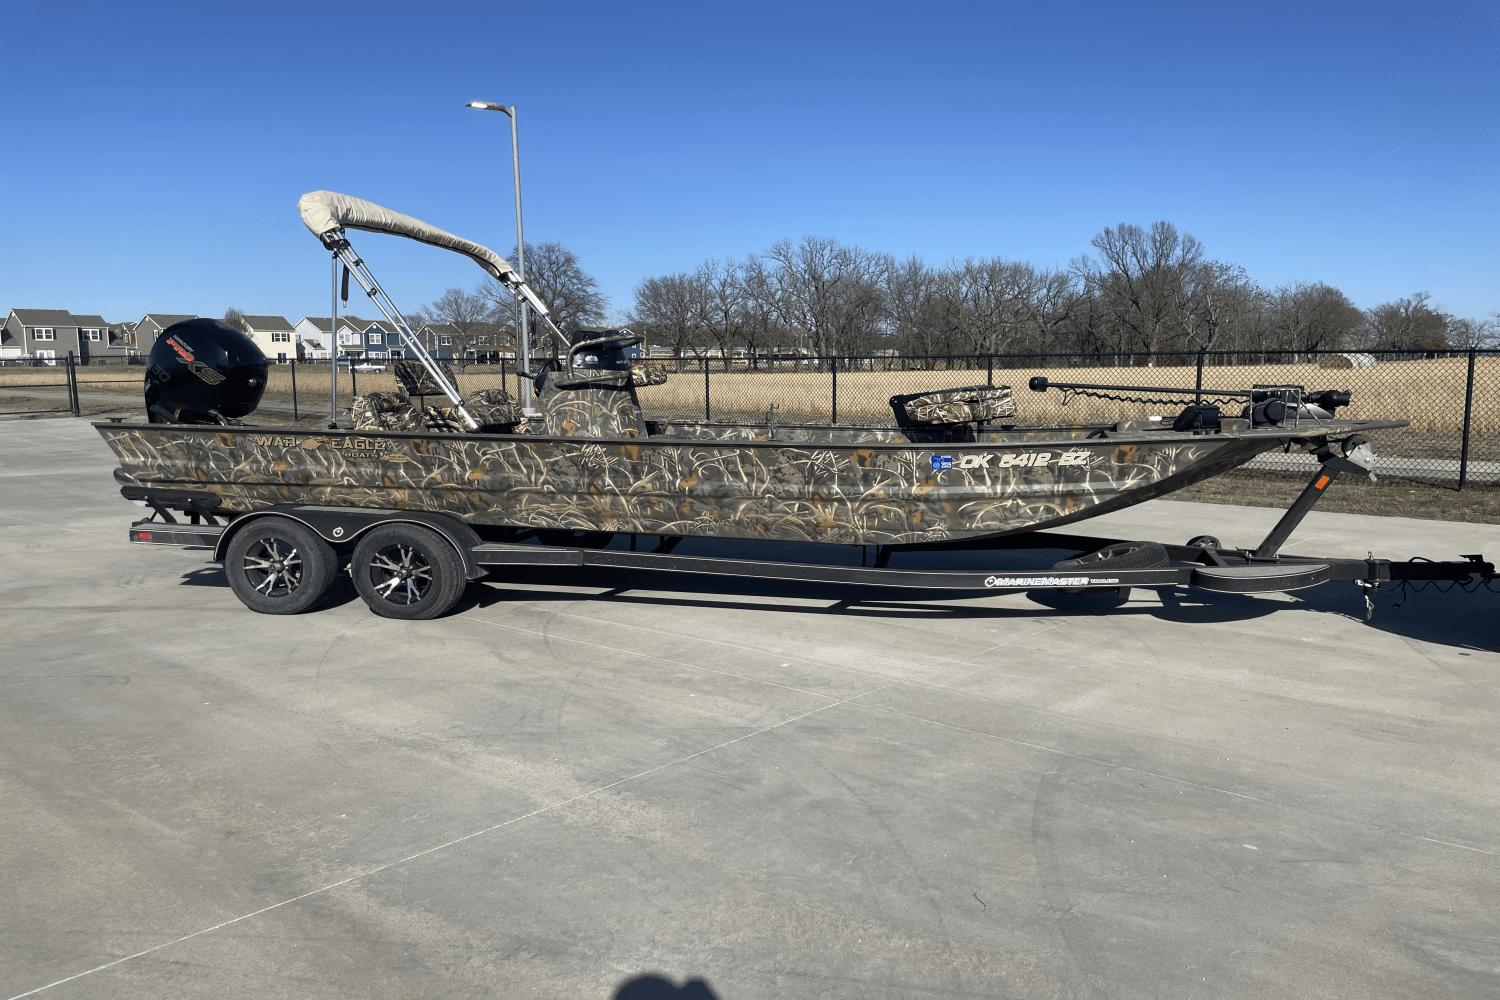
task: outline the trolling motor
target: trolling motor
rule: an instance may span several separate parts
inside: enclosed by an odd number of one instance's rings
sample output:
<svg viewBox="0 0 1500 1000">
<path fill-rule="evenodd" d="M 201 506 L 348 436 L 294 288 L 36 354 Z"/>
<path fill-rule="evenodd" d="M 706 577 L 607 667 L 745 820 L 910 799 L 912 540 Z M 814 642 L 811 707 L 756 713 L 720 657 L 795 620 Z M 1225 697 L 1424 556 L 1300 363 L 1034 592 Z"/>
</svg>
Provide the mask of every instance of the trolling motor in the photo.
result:
<svg viewBox="0 0 1500 1000">
<path fill-rule="evenodd" d="M 1180 405 L 1184 396 L 1194 396 L 1195 402 L 1187 406 L 1174 423 L 1174 430 L 1217 430 L 1222 413 L 1217 405 L 1201 402 L 1203 397 L 1245 400 L 1240 416 L 1249 418 L 1253 426 L 1273 426 L 1297 419 L 1325 420 L 1333 418 L 1337 409 L 1351 403 L 1350 391 L 1326 390 L 1309 393 L 1302 385 L 1257 385 L 1248 390 L 1234 390 L 1055 382 L 1044 376 L 1034 376 L 1029 381 L 1030 390 L 1040 392 L 1054 389 L 1064 393 L 1064 403 L 1076 396 L 1159 405 Z"/>
</svg>

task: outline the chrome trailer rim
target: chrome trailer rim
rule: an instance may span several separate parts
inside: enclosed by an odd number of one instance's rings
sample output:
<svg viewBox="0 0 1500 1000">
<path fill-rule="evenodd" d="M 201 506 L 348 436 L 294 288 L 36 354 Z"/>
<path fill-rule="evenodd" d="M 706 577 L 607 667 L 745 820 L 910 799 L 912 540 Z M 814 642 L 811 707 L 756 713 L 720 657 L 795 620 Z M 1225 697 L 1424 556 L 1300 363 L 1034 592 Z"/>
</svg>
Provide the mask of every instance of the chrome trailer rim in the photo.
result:
<svg viewBox="0 0 1500 1000">
<path fill-rule="evenodd" d="M 277 537 L 267 537 L 259 540 L 248 549 L 242 561 L 242 571 L 255 592 L 273 598 L 286 598 L 292 596 L 300 587 L 303 581 L 304 567 L 300 554 L 295 545 Z"/>
<path fill-rule="evenodd" d="M 369 579 L 374 591 L 381 599 L 396 604 L 408 606 L 418 603 L 427 596 L 433 585 L 432 565 L 415 545 L 393 544 L 377 550 L 369 561 Z"/>
</svg>

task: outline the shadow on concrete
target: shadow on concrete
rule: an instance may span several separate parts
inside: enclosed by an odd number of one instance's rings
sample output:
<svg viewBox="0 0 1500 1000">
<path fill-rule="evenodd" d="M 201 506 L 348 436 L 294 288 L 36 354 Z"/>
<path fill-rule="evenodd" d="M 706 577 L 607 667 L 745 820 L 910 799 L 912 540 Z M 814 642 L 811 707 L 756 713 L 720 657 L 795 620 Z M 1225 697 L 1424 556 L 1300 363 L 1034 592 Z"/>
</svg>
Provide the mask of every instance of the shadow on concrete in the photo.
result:
<svg viewBox="0 0 1500 1000">
<path fill-rule="evenodd" d="M 347 573 L 341 571 L 336 573 L 323 599 L 313 610 L 320 610 L 338 607 L 360 599 Z M 222 567 L 218 565 L 210 565 L 185 573 L 180 582 L 181 586 L 220 588 L 227 592 L 231 590 Z"/>
<path fill-rule="evenodd" d="M 663 607 L 745 609 L 782 614 L 935 620 L 1073 618 L 1112 616 L 1144 617 L 1184 624 L 1211 624 L 1257 620 L 1279 612 L 1299 611 L 1364 622 L 1364 595 L 1355 586 L 1333 583 L 1293 593 L 1259 596 L 1218 594 L 1187 588 L 1157 590 L 1158 602 L 1124 600 L 1116 591 L 1072 594 L 1054 591 L 1030 591 L 1028 607 L 999 607 L 935 600 L 931 591 L 896 588 L 803 583 L 641 570 L 512 567 L 487 579 L 493 585 L 471 586 L 453 613 L 507 603 L 600 601 Z M 1500 652 L 1500 593 L 1482 587 L 1469 593 L 1458 587 L 1402 590 L 1390 585 L 1374 594 L 1374 616 L 1368 627 L 1405 638 L 1476 651 Z M 359 600 L 348 574 L 339 571 L 319 609 L 339 607 Z M 229 588 L 221 567 L 206 566 L 183 575 L 183 586 Z M 821 605 L 770 603 L 764 599 L 788 598 L 825 602 Z M 567 590 L 536 590 L 527 585 L 572 588 Z"/>
<path fill-rule="evenodd" d="M 1184 624 L 1208 624 L 1251 621 L 1284 611 L 1328 615 L 1365 624 L 1364 597 L 1356 586 L 1331 583 L 1294 593 L 1259 596 L 1218 594 L 1186 588 L 1156 590 L 1160 603 L 1124 600 L 1117 592 L 1089 593 L 1029 592 L 1030 607 L 999 607 L 934 600 L 930 591 L 824 585 L 631 570 L 553 570 L 509 570 L 489 581 L 501 585 L 472 587 L 458 610 L 489 607 L 509 602 L 592 601 L 670 607 L 746 609 L 782 614 L 914 619 L 1032 619 L 1116 616 L 1144 617 Z M 1474 592 L 1402 591 L 1392 587 L 1374 593 L 1374 616 L 1368 627 L 1407 638 L 1478 651 L 1500 651 L 1500 593 L 1482 588 Z M 825 606 L 749 602 L 734 599 L 793 598 L 828 602 Z M 594 593 L 527 589 L 527 584 L 591 589 Z"/>
<path fill-rule="evenodd" d="M 720 1000 L 720 996 L 701 978 L 688 979 L 679 987 L 667 977 L 654 973 L 649 973 L 634 977 L 620 984 L 612 995 L 611 1000 Z"/>
</svg>

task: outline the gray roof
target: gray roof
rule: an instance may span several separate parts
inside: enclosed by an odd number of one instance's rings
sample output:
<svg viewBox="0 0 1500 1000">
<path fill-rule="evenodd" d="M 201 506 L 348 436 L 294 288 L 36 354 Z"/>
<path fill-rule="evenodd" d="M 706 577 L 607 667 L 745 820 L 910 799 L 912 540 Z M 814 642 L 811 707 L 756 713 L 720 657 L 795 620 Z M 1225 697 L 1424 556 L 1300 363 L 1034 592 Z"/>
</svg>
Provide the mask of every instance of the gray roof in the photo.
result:
<svg viewBox="0 0 1500 1000">
<path fill-rule="evenodd" d="M 156 314 L 148 313 L 143 316 L 140 324 L 149 320 L 164 328 L 179 322 L 197 318 L 195 315 L 177 314 Z"/>
<path fill-rule="evenodd" d="M 305 315 L 304 320 L 311 323 L 321 332 L 329 332 L 331 317 L 326 316 L 318 317 Z M 369 326 L 371 321 L 345 315 L 339 317 L 340 325 L 347 325 L 363 329 Z"/>
<path fill-rule="evenodd" d="M 72 317 L 73 323 L 81 327 L 96 328 L 103 328 L 109 325 L 101 316 L 93 314 L 83 315 L 74 314 Z"/>
<path fill-rule="evenodd" d="M 24 309 L 14 309 L 13 312 L 21 324 L 25 326 L 75 326 L 74 318 L 68 310 Z"/>
<path fill-rule="evenodd" d="M 293 326 L 283 316 L 275 315 L 245 315 L 241 318 L 248 329 L 256 331 L 269 331 L 282 332 L 292 330 Z"/>
</svg>

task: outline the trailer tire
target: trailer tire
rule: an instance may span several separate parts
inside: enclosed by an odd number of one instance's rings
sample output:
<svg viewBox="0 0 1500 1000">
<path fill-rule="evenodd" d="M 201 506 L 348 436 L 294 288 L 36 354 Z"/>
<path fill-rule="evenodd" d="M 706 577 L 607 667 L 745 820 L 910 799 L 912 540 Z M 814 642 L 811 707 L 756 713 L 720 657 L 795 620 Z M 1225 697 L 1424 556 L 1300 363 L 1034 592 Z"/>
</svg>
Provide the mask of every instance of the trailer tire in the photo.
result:
<svg viewBox="0 0 1500 1000">
<path fill-rule="evenodd" d="M 236 531 L 226 547 L 223 567 L 231 589 L 247 608 L 258 613 L 284 615 L 297 614 L 311 609 L 324 597 L 337 569 L 338 559 L 331 547 L 306 525 L 286 517 L 269 516 L 257 518 Z"/>
<path fill-rule="evenodd" d="M 371 611 L 383 617 L 404 620 L 428 620 L 447 614 L 463 595 L 467 582 L 462 559 L 452 544 L 440 534 L 430 528 L 414 524 L 396 523 L 376 527 L 361 537 L 352 554 L 349 570 L 356 589 Z"/>
</svg>

